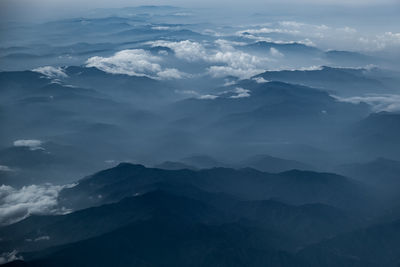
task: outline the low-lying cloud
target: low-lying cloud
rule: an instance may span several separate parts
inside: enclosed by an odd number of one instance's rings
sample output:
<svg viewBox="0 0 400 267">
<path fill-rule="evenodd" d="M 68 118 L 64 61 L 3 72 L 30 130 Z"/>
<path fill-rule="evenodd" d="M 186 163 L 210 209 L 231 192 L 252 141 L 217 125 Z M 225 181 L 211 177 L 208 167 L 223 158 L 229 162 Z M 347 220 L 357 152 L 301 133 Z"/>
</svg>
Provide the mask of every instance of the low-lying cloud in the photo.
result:
<svg viewBox="0 0 400 267">
<path fill-rule="evenodd" d="M 64 78 L 68 77 L 67 75 L 61 67 L 45 66 L 43 67 L 41 67 L 33 69 L 32 71 L 40 73 L 50 78 Z"/>
<path fill-rule="evenodd" d="M 243 45 L 238 42 L 231 42 L 220 39 L 212 43 L 205 44 L 203 43 L 186 40 L 177 42 L 167 41 L 161 41 L 149 42 L 154 47 L 158 46 L 167 47 L 173 50 L 177 58 L 183 60 L 190 62 L 201 61 L 209 64 L 210 66 L 204 71 L 208 74 L 214 77 L 222 77 L 232 75 L 241 78 L 248 78 L 263 71 L 268 67 L 268 63 L 271 61 L 270 58 L 253 55 L 236 49 L 233 45 Z M 279 51 L 274 51 L 276 56 Z"/>
<path fill-rule="evenodd" d="M 400 95 L 388 94 L 368 94 L 363 96 L 349 97 L 344 97 L 332 96 L 334 97 L 338 100 L 343 102 L 356 103 L 354 104 L 362 103 L 366 103 L 372 106 L 373 110 L 377 112 L 381 111 L 396 112 L 400 111 Z"/>
<path fill-rule="evenodd" d="M 242 88 L 238 87 L 232 92 L 237 93 L 234 95 L 230 97 L 232 98 L 243 98 L 250 97 L 250 90 L 249 90 Z"/>
<path fill-rule="evenodd" d="M 23 257 L 18 255 L 18 251 L 16 250 L 14 250 L 10 252 L 5 252 L 1 254 L 0 255 L 0 264 L 4 264 L 10 262 L 18 260 L 23 260 Z"/>
<path fill-rule="evenodd" d="M 89 58 L 86 63 L 86 66 L 91 67 L 95 67 L 106 72 L 117 74 L 124 74 L 134 76 L 144 76 L 156 79 L 179 79 L 187 76 L 188 75 L 174 68 L 163 68 L 161 65 L 163 60 L 162 57 L 153 55 L 149 52 L 142 49 L 131 49 L 127 50 L 123 50 L 116 53 L 110 57 L 103 57 L 97 56 Z"/>
<path fill-rule="evenodd" d="M 6 185 L 0 185 L 0 225 L 5 225 L 17 222 L 33 214 L 62 214 L 70 212 L 64 208 L 59 208 L 57 199 L 59 192 L 67 186 L 62 186 L 47 184 L 42 185 L 35 185 L 25 186 L 19 189 Z"/>
<path fill-rule="evenodd" d="M 336 27 L 323 24 L 313 24 L 294 21 L 278 21 L 280 22 L 269 23 L 258 25 L 242 30 L 236 32 L 237 35 L 249 39 L 261 41 L 276 42 L 296 42 L 319 47 L 323 49 L 354 50 L 354 47 L 361 51 L 376 51 L 386 49 L 400 48 L 400 33 L 392 32 L 387 32 L 375 34 L 368 32 L 363 32 L 349 26 Z"/>
<path fill-rule="evenodd" d="M 40 140 L 32 139 L 24 139 L 20 140 L 17 140 L 13 142 L 13 145 L 16 147 L 29 147 L 30 150 L 41 150 L 45 149 L 41 147 L 42 143 L 44 143 Z"/>
<path fill-rule="evenodd" d="M 222 77 L 232 75 L 241 78 L 249 78 L 265 70 L 272 60 L 266 56 L 253 55 L 237 49 L 232 45 L 243 45 L 238 42 L 231 42 L 224 40 L 218 40 L 213 43 L 202 43 L 188 40 L 180 41 L 171 41 L 160 40 L 146 43 L 153 47 L 166 47 L 171 49 L 177 59 L 191 63 L 205 63 L 205 68 L 203 73 L 190 74 L 181 71 L 176 68 L 166 67 L 164 66 L 170 63 L 166 57 L 168 54 L 160 53 L 155 55 L 148 51 L 143 49 L 132 49 L 120 51 L 109 57 L 103 57 L 97 56 L 89 58 L 86 62 L 86 66 L 91 67 L 95 67 L 106 72 L 117 74 L 123 74 L 135 76 L 146 76 L 155 79 L 177 79 L 188 78 L 200 75 L 209 75 L 213 77 Z M 270 54 L 271 57 L 281 57 L 284 55 L 276 49 L 271 49 Z"/>
<path fill-rule="evenodd" d="M 160 41 L 151 42 L 150 44 L 154 47 L 160 46 L 163 47 L 167 47 L 173 50 L 177 58 L 193 62 L 194 61 L 203 60 L 207 59 L 208 54 L 204 46 L 201 44 L 197 42 L 193 42 L 189 40 L 187 40 L 176 42 L 166 41 L 158 40 Z"/>
</svg>

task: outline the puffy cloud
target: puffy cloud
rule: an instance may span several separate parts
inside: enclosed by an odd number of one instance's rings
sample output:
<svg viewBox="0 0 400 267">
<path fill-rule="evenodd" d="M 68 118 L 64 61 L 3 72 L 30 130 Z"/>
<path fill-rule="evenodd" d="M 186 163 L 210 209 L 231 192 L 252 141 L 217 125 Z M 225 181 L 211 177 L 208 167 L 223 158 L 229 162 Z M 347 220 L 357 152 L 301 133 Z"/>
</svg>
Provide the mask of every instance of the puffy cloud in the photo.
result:
<svg viewBox="0 0 400 267">
<path fill-rule="evenodd" d="M 362 102 L 371 105 L 375 111 L 382 111 L 395 112 L 400 111 L 400 95 L 386 94 L 368 94 L 364 96 L 348 97 L 344 97 L 332 96 L 339 101 L 352 103 L 357 104 Z"/>
<path fill-rule="evenodd" d="M 255 81 L 258 83 L 265 83 L 270 82 L 262 77 L 255 77 L 251 79 Z"/>
<path fill-rule="evenodd" d="M 215 65 L 208 68 L 208 73 L 215 77 L 221 77 L 225 76 L 230 75 L 236 76 L 240 78 L 248 78 L 257 74 L 265 70 L 270 62 L 271 60 L 267 57 L 263 57 L 249 54 L 242 51 L 237 50 L 232 46 L 225 42 L 218 42 L 220 50 L 209 56 L 207 60 L 212 63 L 222 63 L 225 65 Z"/>
<path fill-rule="evenodd" d="M 43 142 L 41 140 L 29 139 L 23 139 L 21 140 L 17 140 L 13 142 L 13 145 L 17 147 L 29 147 L 31 151 L 32 150 L 45 150 L 41 146 Z"/>
<path fill-rule="evenodd" d="M 254 55 L 235 49 L 232 45 L 243 45 L 243 43 L 229 41 L 220 39 L 215 41 L 216 46 L 206 47 L 204 44 L 187 40 L 178 42 L 164 41 L 157 41 L 149 43 L 153 46 L 162 46 L 167 47 L 173 50 L 177 58 L 191 62 L 197 61 L 201 61 L 215 65 L 210 66 L 206 71 L 211 75 L 215 77 L 221 77 L 231 75 L 243 78 L 248 78 L 260 72 L 265 69 L 270 61 L 270 59 L 266 57 L 262 57 Z"/>
<path fill-rule="evenodd" d="M 376 35 L 377 36 L 372 36 L 367 37 L 363 36 L 359 37 L 359 40 L 361 44 L 368 48 L 368 50 L 381 50 L 389 48 L 399 48 L 400 46 L 400 33 L 386 32 L 385 33 Z"/>
<path fill-rule="evenodd" d="M 261 65 L 269 63 L 269 59 L 265 58 L 263 58 L 243 52 L 239 51 L 218 51 L 217 53 L 211 56 L 208 60 L 212 62 L 219 63 L 225 63 L 229 66 L 236 69 L 243 68 L 249 68 L 251 69 Z"/>
<path fill-rule="evenodd" d="M 250 90 L 245 89 L 243 88 L 237 87 L 233 92 L 237 94 L 230 97 L 231 98 L 241 98 L 250 97 Z"/>
<path fill-rule="evenodd" d="M 5 225 L 14 223 L 27 217 L 32 214 L 62 214 L 70 212 L 64 208 L 59 208 L 57 199 L 59 192 L 64 188 L 70 186 L 62 186 L 46 184 L 44 185 L 35 185 L 25 186 L 19 189 L 6 185 L 0 185 L 0 225 Z"/>
<path fill-rule="evenodd" d="M 207 56 L 206 50 L 203 45 L 197 42 L 193 42 L 188 40 L 184 40 L 184 41 L 177 42 L 163 41 L 159 41 L 151 42 L 151 45 L 154 47 L 158 46 L 167 47 L 173 50 L 177 58 L 184 59 L 184 60 L 191 61 L 203 60 L 208 57 Z"/>
<path fill-rule="evenodd" d="M 7 252 L 0 254 L 0 264 L 4 264 L 10 262 L 18 260 L 23 260 L 23 258 L 22 256 L 18 256 L 18 252 L 17 250 L 13 250 L 15 251 Z"/>
<path fill-rule="evenodd" d="M 131 49 L 129 50 L 123 50 L 116 53 L 110 57 L 101 57 L 97 56 L 89 58 L 85 64 L 89 67 L 95 67 L 109 73 L 120 74 L 124 74 L 134 76 L 145 76 L 156 79 L 179 79 L 187 76 L 186 74 L 181 72 L 176 69 L 170 68 L 164 69 L 161 65 L 162 61 L 161 57 L 152 55 L 151 53 L 142 49 Z"/>
<path fill-rule="evenodd" d="M 94 67 L 98 68 L 107 72 L 139 76 L 144 76 L 148 73 L 155 73 L 161 71 L 161 67 L 159 63 L 161 60 L 161 58 L 154 56 L 150 53 L 144 50 L 140 49 L 133 49 L 131 50 L 123 50 L 118 52 L 110 57 L 101 57 L 97 56 L 89 58 L 86 63 L 88 67 Z"/>
<path fill-rule="evenodd" d="M 62 68 L 58 67 L 48 66 L 43 66 L 45 67 L 40 67 L 32 70 L 32 71 L 40 73 L 50 78 L 64 78 L 68 77 L 67 75 Z"/>
</svg>

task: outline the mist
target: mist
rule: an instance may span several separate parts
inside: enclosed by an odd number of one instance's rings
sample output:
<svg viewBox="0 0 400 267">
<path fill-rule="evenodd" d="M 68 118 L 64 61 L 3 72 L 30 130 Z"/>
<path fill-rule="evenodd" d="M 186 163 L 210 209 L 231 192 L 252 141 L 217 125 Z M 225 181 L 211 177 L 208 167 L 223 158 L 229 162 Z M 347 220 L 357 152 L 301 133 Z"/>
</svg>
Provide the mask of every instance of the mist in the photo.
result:
<svg viewBox="0 0 400 267">
<path fill-rule="evenodd" d="M 400 123 L 400 26 L 398 1 L 249 1 L 245 3 L 222 1 L 114 1 L 17 1 L 1 1 L 0 38 L 0 220 L 0 262 L 25 266 L 291 266 L 399 266 L 399 217 Z"/>
</svg>

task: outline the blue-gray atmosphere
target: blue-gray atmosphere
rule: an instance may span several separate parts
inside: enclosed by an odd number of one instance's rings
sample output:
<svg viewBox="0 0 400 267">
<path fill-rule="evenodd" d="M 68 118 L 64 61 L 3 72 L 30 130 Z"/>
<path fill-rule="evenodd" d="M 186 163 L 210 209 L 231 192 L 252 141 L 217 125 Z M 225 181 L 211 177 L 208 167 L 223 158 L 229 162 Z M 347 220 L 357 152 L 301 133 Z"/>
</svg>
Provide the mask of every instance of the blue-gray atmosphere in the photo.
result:
<svg viewBox="0 0 400 267">
<path fill-rule="evenodd" d="M 58 0 L 0 0 L 0 265 L 11 267 L 110 267 L 400 267 L 400 2 L 396 0 L 274 0 L 222 1 Z"/>
</svg>

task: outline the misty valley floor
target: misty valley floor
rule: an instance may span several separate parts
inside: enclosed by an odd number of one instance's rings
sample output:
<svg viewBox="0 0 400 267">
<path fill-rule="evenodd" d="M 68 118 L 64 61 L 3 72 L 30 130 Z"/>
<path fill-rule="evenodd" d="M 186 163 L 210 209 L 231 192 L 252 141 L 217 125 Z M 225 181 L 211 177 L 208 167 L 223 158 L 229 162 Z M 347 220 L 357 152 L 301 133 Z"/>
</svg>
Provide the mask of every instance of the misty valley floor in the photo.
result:
<svg viewBox="0 0 400 267">
<path fill-rule="evenodd" d="M 0 265 L 7 266 L 219 266 L 400 267 L 400 80 L 399 63 L 400 35 L 387 31 L 376 33 L 335 25 L 316 24 L 305 17 L 284 14 L 278 16 L 260 13 L 235 17 L 209 10 L 161 6 L 142 6 L 129 8 L 96 9 L 79 17 L 39 22 L 1 23 L 0 63 Z"/>
</svg>

